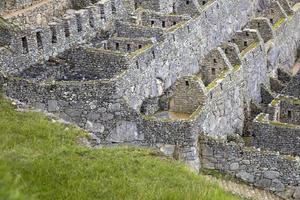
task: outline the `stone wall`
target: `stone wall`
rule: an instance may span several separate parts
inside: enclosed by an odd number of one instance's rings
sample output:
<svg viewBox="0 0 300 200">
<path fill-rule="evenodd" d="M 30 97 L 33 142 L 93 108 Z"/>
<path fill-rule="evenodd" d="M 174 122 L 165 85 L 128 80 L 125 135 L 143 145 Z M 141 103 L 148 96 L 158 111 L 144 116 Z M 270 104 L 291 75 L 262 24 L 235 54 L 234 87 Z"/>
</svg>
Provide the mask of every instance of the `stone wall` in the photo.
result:
<svg viewBox="0 0 300 200">
<path fill-rule="evenodd" d="M 164 15 L 157 13 L 147 11 L 143 11 L 141 14 L 141 23 L 143 26 L 147 26 L 163 28 L 168 28 L 174 26 L 179 23 L 191 19 L 188 15 Z"/>
<path fill-rule="evenodd" d="M 271 23 L 270 24 L 269 19 L 261 17 L 257 18 L 255 18 L 250 21 L 248 25 L 249 28 L 258 30 L 261 36 L 265 43 L 266 42 L 270 40 L 274 37 L 274 31 L 273 31 Z"/>
<path fill-rule="evenodd" d="M 66 51 L 59 56 L 67 62 L 71 67 L 71 71 L 77 71 L 78 76 L 82 76 L 82 80 L 94 80 L 107 79 L 111 79 L 117 75 L 120 74 L 126 70 L 128 66 L 128 61 L 124 54 L 113 52 L 105 51 L 100 49 L 88 48 L 82 49 L 84 48 L 73 48 Z"/>
<path fill-rule="evenodd" d="M 288 84 L 283 90 L 281 93 L 285 95 L 292 96 L 298 98 L 300 98 L 300 87 L 299 89 L 300 81 L 300 73 L 297 73 Z"/>
<path fill-rule="evenodd" d="M 29 25 L 32 27 L 37 27 L 46 26 L 49 21 L 54 17 L 60 17 L 64 14 L 66 10 L 71 8 L 72 6 L 71 1 L 69 0 L 47 0 L 45 1 L 41 1 L 31 2 L 24 6 L 24 4 L 15 4 L 15 6 L 9 6 L 9 8 L 4 9 L 3 17 L 9 21 L 14 23 L 23 28 L 27 28 L 25 27 Z M 14 9 L 15 10 L 10 10 L 10 9 Z M 0 10 L 0 14 L 2 14 L 1 12 Z"/>
<path fill-rule="evenodd" d="M 299 7 L 293 8 L 294 13 L 293 15 L 289 15 L 288 20 L 279 21 L 276 26 L 273 26 L 274 34 L 274 39 L 267 43 L 268 49 L 267 47 L 268 57 L 268 72 L 275 74 L 278 68 L 282 68 L 286 70 L 290 70 L 293 66 L 297 58 L 297 50 L 299 46 L 300 40 L 300 35 L 298 34 L 300 30 L 298 23 L 300 19 L 300 12 Z"/>
<path fill-rule="evenodd" d="M 135 0 L 135 8 L 142 7 L 146 9 L 152 10 L 163 13 L 169 13 L 173 12 L 173 1 L 165 0 Z"/>
<path fill-rule="evenodd" d="M 153 43 L 152 39 L 148 38 L 130 38 L 116 37 L 112 37 L 114 38 L 110 38 L 107 42 L 107 49 L 112 50 L 124 52 L 133 52 L 141 49 L 145 47 L 146 46 L 152 45 Z"/>
<path fill-rule="evenodd" d="M 28 65 L 38 62 L 40 60 L 49 59 L 50 56 L 55 56 L 59 53 L 79 43 L 82 43 L 95 37 L 97 30 L 104 30 L 111 26 L 112 20 L 116 14 L 112 14 L 111 1 L 106 1 L 104 2 L 99 2 L 92 6 L 86 9 L 76 11 L 72 10 L 68 10 L 68 14 L 64 16 L 62 20 L 49 23 L 46 27 L 39 29 L 33 29 L 21 31 L 21 33 L 17 33 L 12 40 L 9 48 L 0 47 L 0 63 L 3 70 L 7 72 L 11 72 L 24 69 Z"/>
<path fill-rule="evenodd" d="M 115 26 L 116 28 L 116 32 L 119 38 L 120 37 L 135 38 L 139 37 L 150 38 L 155 38 L 155 40 L 160 41 L 162 41 L 164 38 L 164 33 L 162 28 L 154 27 L 147 27 L 139 25 L 136 25 L 126 22 L 117 21 Z"/>
<path fill-rule="evenodd" d="M 183 79 L 177 82 L 175 86 L 174 91 L 169 104 L 170 108 L 169 110 L 173 112 L 182 113 L 192 114 L 197 108 L 202 106 L 204 105 L 206 100 L 206 96 L 204 93 L 202 81 L 197 81 L 197 79 L 184 79 L 183 77 Z"/>
<path fill-rule="evenodd" d="M 40 0 L 3 0 L 4 2 L 4 8 L 5 10 L 18 9 L 26 7 L 32 5 L 32 4 L 37 2 Z"/>
<path fill-rule="evenodd" d="M 206 56 L 201 64 L 200 69 L 201 78 L 206 86 L 208 85 L 220 75 L 224 70 L 228 70 L 229 67 L 225 60 L 225 55 L 220 48 L 213 50 Z"/>
<path fill-rule="evenodd" d="M 244 115 L 243 111 L 245 106 L 252 100 L 260 103 L 260 84 L 268 84 L 266 53 L 266 49 L 257 31 L 249 30 L 240 31 L 234 34 L 235 29 L 239 29 L 249 21 L 255 14 L 257 3 L 242 0 L 238 1 L 225 2 L 221 0 L 212 2 L 206 6 L 201 14 L 186 22 L 170 28 L 166 30 L 142 26 L 119 21 L 116 22 L 116 32 L 119 37 L 143 37 L 156 39 L 160 42 L 146 48 L 142 48 L 139 52 L 128 55 L 128 70 L 117 78 L 117 93 L 125 98 L 129 107 L 139 112 L 142 104 L 145 99 L 161 95 L 160 91 L 170 88 L 179 78 L 199 72 L 206 56 L 211 50 L 232 36 L 240 49 L 238 59 L 233 60 L 233 54 L 224 52 L 235 65 L 231 65 L 237 72 L 227 74 L 208 87 L 208 96 L 212 99 L 205 109 L 203 122 L 204 132 L 213 135 L 224 135 L 234 132 L 240 133 L 243 126 Z M 94 23 L 87 10 L 71 11 L 72 18 L 67 18 L 69 28 L 66 28 L 66 23 L 52 23 L 47 36 L 48 44 L 54 44 L 55 48 L 48 56 L 64 50 L 66 45 L 64 38 L 78 38 L 75 33 L 83 35 L 82 43 L 86 41 L 84 36 L 89 37 L 90 32 L 85 30 L 88 26 L 91 30 L 100 24 Z M 108 0 L 107 4 L 99 3 L 89 9 L 96 13 L 103 23 L 112 19 L 112 9 L 111 4 Z M 37 51 L 31 48 L 31 44 L 38 46 L 33 38 L 23 36 L 19 42 L 19 54 L 27 58 L 26 54 L 37 55 Z M 78 60 L 75 64 L 79 68 L 81 64 L 91 63 L 87 66 L 94 68 L 100 63 L 106 59 L 95 59 L 96 63 L 92 63 L 90 58 L 96 57 L 91 55 L 83 57 L 85 54 L 68 51 L 66 55 Z M 107 74 L 121 73 L 113 62 L 109 67 L 98 69 Z M 12 59 L 20 64 L 24 63 L 22 59 Z M 225 19 L 234 22 L 230 24 L 225 23 Z M 232 47 L 233 53 L 237 53 L 237 48 Z M 216 29 L 219 35 L 212 36 Z M 107 11 L 108 15 L 102 15 L 103 11 Z M 223 10 L 221 5 L 228 6 Z M 240 78 L 236 78 L 235 74 L 239 74 Z M 99 78 L 112 78 L 112 76 L 104 77 Z M 37 40 L 39 34 L 35 34 Z M 27 56 L 33 58 L 39 58 L 33 56 Z M 238 13 L 243 10 L 242 15 Z M 213 27 L 212 22 L 216 23 Z"/>
<path fill-rule="evenodd" d="M 242 69 L 240 65 L 239 68 L 231 68 L 227 71 L 220 77 L 219 76 L 216 80 L 206 87 L 208 99 L 207 102 L 203 108 L 201 114 L 200 119 L 197 120 L 201 122 L 201 128 L 202 132 L 206 133 L 212 136 L 218 136 L 223 137 L 231 133 L 241 133 L 243 128 L 244 122 L 244 100 L 242 84 Z"/>
<path fill-rule="evenodd" d="M 206 7 L 204 11 L 198 16 L 184 24 L 172 29 L 166 35 L 164 41 L 155 45 L 150 49 L 146 50 L 139 55 L 135 56 L 131 66 L 124 77 L 120 81 L 120 87 L 122 91 L 129 100 L 129 105 L 138 110 L 144 100 L 152 96 L 157 96 L 156 89 L 156 78 L 158 77 L 163 80 L 165 89 L 174 84 L 178 78 L 197 73 L 199 69 L 201 61 L 211 50 L 230 38 L 234 31 L 239 29 L 246 24 L 255 13 L 257 2 L 249 1 L 215 1 Z M 221 5 L 227 5 L 226 9 L 222 9 Z M 230 24 L 226 23 L 228 20 L 233 22 Z M 138 69 L 136 63 L 140 63 Z M 128 88 L 121 87 L 126 85 Z M 216 24 L 213 27 L 212 22 Z"/>
<path fill-rule="evenodd" d="M 243 80 L 244 94 L 245 102 L 249 103 L 252 99 L 253 102 L 260 103 L 261 101 L 261 84 L 269 85 L 269 79 L 267 69 L 267 61 L 266 57 L 265 46 L 260 37 L 259 33 L 252 32 L 253 35 L 256 35 L 256 39 L 251 43 L 248 42 L 248 47 L 242 51 L 240 55 L 242 60 Z"/>
<path fill-rule="evenodd" d="M 253 123 L 251 132 L 253 136 L 253 145 L 259 148 L 268 149 L 274 151 L 278 151 L 283 154 L 294 155 L 300 156 L 300 145 L 299 141 L 300 135 L 300 127 L 294 126 L 287 124 L 274 121 L 264 120 L 259 120 L 259 116 Z"/>
<path fill-rule="evenodd" d="M 216 140 L 209 138 L 201 138 L 199 143 L 201 164 L 204 169 L 211 169 L 232 175 L 241 180 L 247 183 L 270 191 L 286 199 L 298 199 L 300 179 L 299 170 L 300 172 L 300 163 L 299 158 L 288 156 L 283 156 L 275 152 L 259 151 L 258 149 L 245 147 L 242 143 L 231 141 Z"/>
<path fill-rule="evenodd" d="M 274 2 L 270 2 L 272 3 L 268 6 L 268 8 L 263 11 L 260 15 L 267 18 L 272 25 L 274 27 L 275 27 L 279 24 L 282 23 L 282 20 L 285 20 L 286 16 L 287 17 L 285 12 L 281 6 L 279 2 L 275 1 Z"/>
<path fill-rule="evenodd" d="M 176 13 L 181 14 L 188 13 L 193 16 L 199 14 L 200 10 L 200 8 L 199 4 L 197 0 L 175 0 L 175 9 L 174 9 Z"/>
<path fill-rule="evenodd" d="M 37 109 L 55 114 L 64 120 L 68 122 L 74 123 L 88 131 L 95 133 L 100 138 L 101 142 L 115 142 L 138 141 L 144 138 L 137 132 L 137 126 L 138 120 L 135 113 L 128 108 L 125 101 L 116 92 L 115 83 L 110 81 L 87 81 L 83 82 L 77 81 L 59 81 L 47 83 L 47 82 L 36 83 L 19 79 L 11 79 L 3 86 L 7 96 L 17 99 L 22 99 L 22 102 Z"/>
<path fill-rule="evenodd" d="M 300 125 L 300 100 L 297 100 L 297 103 L 295 103 L 287 101 L 281 101 L 280 104 L 280 117 L 279 121 L 285 123 L 293 124 L 298 125 Z"/>
<path fill-rule="evenodd" d="M 269 149 L 274 151 L 278 151 L 285 154 L 296 155 L 300 156 L 300 146 L 298 141 L 300 137 L 300 130 L 299 125 L 300 119 L 299 110 L 300 100 L 293 97 L 279 95 L 269 104 L 267 110 L 266 108 L 266 113 L 262 113 L 258 115 L 255 119 L 251 128 L 251 133 L 253 137 L 253 143 L 256 147 Z"/>
</svg>

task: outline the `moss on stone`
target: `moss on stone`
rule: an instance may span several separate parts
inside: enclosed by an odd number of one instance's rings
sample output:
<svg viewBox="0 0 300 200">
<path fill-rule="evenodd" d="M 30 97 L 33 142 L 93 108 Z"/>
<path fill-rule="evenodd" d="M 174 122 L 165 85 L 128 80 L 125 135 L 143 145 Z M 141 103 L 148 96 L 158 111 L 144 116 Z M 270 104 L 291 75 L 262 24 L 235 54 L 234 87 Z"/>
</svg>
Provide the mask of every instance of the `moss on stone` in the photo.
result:
<svg viewBox="0 0 300 200">
<path fill-rule="evenodd" d="M 168 32 L 172 32 L 180 28 L 184 28 L 184 27 L 186 23 L 186 21 L 183 21 L 176 24 L 177 25 L 171 26 L 168 30 Z"/>
<path fill-rule="evenodd" d="M 290 155 L 283 155 L 283 158 L 290 161 L 296 161 L 296 158 Z"/>
<path fill-rule="evenodd" d="M 256 120 L 260 122 L 264 121 L 264 120 L 266 116 L 266 114 L 264 113 L 262 113 L 258 115 L 256 119 Z"/>
<path fill-rule="evenodd" d="M 285 20 L 284 16 L 283 18 L 282 18 L 276 22 L 273 26 L 274 29 L 277 29 Z"/>
<path fill-rule="evenodd" d="M 241 52 L 241 57 L 244 57 L 247 53 L 253 49 L 254 49 L 258 46 L 259 42 L 254 42 Z"/>
<path fill-rule="evenodd" d="M 143 53 L 154 45 L 150 44 L 147 44 L 149 45 L 146 45 L 140 49 L 138 49 L 135 51 L 129 53 L 129 57 L 132 58 L 138 55 Z"/>
<path fill-rule="evenodd" d="M 242 138 L 245 144 L 245 146 L 251 146 L 252 144 L 252 137 L 250 136 L 243 136 Z"/>
<path fill-rule="evenodd" d="M 278 126 L 288 128 L 296 128 L 299 126 L 292 124 L 284 123 L 277 121 L 271 121 L 269 122 L 271 125 Z"/>
<path fill-rule="evenodd" d="M 279 101 L 283 101 L 291 103 L 293 105 L 300 105 L 300 99 L 288 96 L 281 96 L 283 95 L 279 96 L 276 98 L 271 102 L 271 106 L 275 106 L 279 103 L 281 102 Z"/>
<path fill-rule="evenodd" d="M 241 65 L 239 64 L 237 64 L 233 66 L 234 71 L 238 71 L 241 67 Z"/>
<path fill-rule="evenodd" d="M 279 104 L 277 103 L 280 103 L 280 99 L 275 99 L 271 102 L 271 106 L 273 106 L 273 107 Z"/>
<path fill-rule="evenodd" d="M 227 73 L 227 72 L 230 70 L 226 69 L 222 71 L 215 80 L 210 83 L 206 88 L 208 91 L 217 86 L 218 85 L 218 81 L 224 79 L 226 77 Z"/>
</svg>

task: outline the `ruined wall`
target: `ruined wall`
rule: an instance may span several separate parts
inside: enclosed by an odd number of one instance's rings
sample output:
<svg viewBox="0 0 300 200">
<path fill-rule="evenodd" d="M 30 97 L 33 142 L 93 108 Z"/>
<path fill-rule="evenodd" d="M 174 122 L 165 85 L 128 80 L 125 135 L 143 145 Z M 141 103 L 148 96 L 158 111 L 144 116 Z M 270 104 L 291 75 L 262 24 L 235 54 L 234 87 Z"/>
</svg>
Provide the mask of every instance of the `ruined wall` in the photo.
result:
<svg viewBox="0 0 300 200">
<path fill-rule="evenodd" d="M 37 2 L 39 2 L 39 0 L 3 0 L 4 9 L 6 10 L 19 9 L 24 8 L 33 4 Z"/>
<path fill-rule="evenodd" d="M 292 199 L 295 194 L 299 192 L 299 183 L 300 174 L 299 176 L 300 164 L 299 159 L 289 156 L 282 156 L 275 152 L 260 151 L 254 148 L 248 148 L 241 144 L 233 142 L 219 141 L 207 138 L 205 138 L 199 141 L 201 166 L 205 169 L 213 169 L 230 174 L 248 183 L 275 193 L 280 196 L 284 197 L 284 199 Z"/>
<path fill-rule="evenodd" d="M 200 70 L 201 77 L 203 81 L 206 86 L 208 85 L 220 75 L 224 70 L 228 70 L 228 66 L 224 59 L 225 55 L 223 55 L 224 53 L 220 50 L 222 49 L 214 49 L 216 50 L 212 50 L 204 59 L 201 63 Z"/>
<path fill-rule="evenodd" d="M 242 132 L 244 117 L 243 108 L 243 104 L 244 100 L 242 86 L 241 88 L 242 80 L 242 68 L 235 68 L 237 69 L 232 69 L 221 77 L 217 79 L 207 87 L 208 92 L 207 94 L 208 98 L 207 103 L 204 107 L 200 117 L 202 122 L 201 131 L 213 136 L 219 136 L 223 137 L 231 133 L 240 133 Z"/>
<path fill-rule="evenodd" d="M 296 74 L 283 90 L 281 93 L 285 95 L 292 96 L 298 98 L 300 98 L 300 87 L 299 89 L 300 81 L 300 73 Z"/>
<path fill-rule="evenodd" d="M 274 32 L 271 23 L 270 23 L 268 18 L 260 17 L 259 17 L 251 20 L 247 26 L 251 29 L 255 29 L 259 31 L 260 35 L 264 41 L 265 42 L 269 41 L 270 40 L 274 37 Z"/>
<path fill-rule="evenodd" d="M 103 2 L 97 3 L 95 5 L 83 10 L 73 11 L 75 10 L 69 10 L 67 15 L 62 18 L 64 19 L 49 23 L 46 27 L 39 29 L 30 29 L 16 34 L 11 41 L 11 46 L 8 48 L 4 48 L 0 47 L 0 63 L 3 70 L 7 72 L 11 72 L 24 69 L 28 65 L 35 63 L 40 60 L 49 59 L 50 56 L 55 56 L 60 53 L 76 44 L 85 42 L 96 36 L 96 30 L 104 30 L 111 26 L 112 20 L 116 14 L 112 14 L 111 1 L 107 1 Z"/>
<path fill-rule="evenodd" d="M 138 133 L 136 124 L 138 120 L 135 113 L 128 108 L 122 97 L 116 94 L 115 83 L 107 81 L 87 81 L 83 82 L 75 81 L 62 81 L 47 83 L 35 83 L 20 79 L 13 79 L 4 85 L 4 90 L 7 96 L 13 98 L 22 100 L 22 102 L 37 109 L 55 114 L 64 120 L 77 124 L 78 126 L 96 134 L 100 138 L 101 142 L 121 142 L 141 140 L 143 139 Z"/>
<path fill-rule="evenodd" d="M 153 28 L 137 25 L 131 24 L 127 22 L 125 22 L 117 21 L 115 27 L 116 25 L 116 31 L 118 36 L 120 37 L 137 38 L 135 37 L 154 38 L 158 41 L 162 41 L 164 38 L 164 33 L 162 28 L 158 28 L 158 27 Z"/>
<path fill-rule="evenodd" d="M 186 15 L 164 15 L 152 12 L 147 11 L 143 11 L 141 18 L 141 23 L 143 26 L 147 26 L 163 28 L 168 28 L 177 24 L 183 21 L 186 21 L 192 18 Z"/>
<path fill-rule="evenodd" d="M 262 148 L 267 149 L 274 151 L 278 151 L 281 153 L 291 155 L 300 155 L 300 145 L 299 141 L 300 135 L 300 129 L 299 127 L 286 124 L 274 121 L 269 121 L 269 123 L 264 121 L 260 121 L 256 120 L 253 124 L 251 132 L 253 136 L 253 145 L 258 148 Z"/>
<path fill-rule="evenodd" d="M 142 7 L 146 9 L 152 10 L 163 13 L 169 13 L 173 12 L 173 1 L 167 0 L 135 0 L 135 8 Z"/>
<path fill-rule="evenodd" d="M 7 13 L 3 13 L 3 17 L 9 21 L 14 23 L 23 28 L 24 28 L 29 25 L 32 27 L 35 27 L 46 26 L 49 21 L 54 17 L 60 17 L 64 14 L 66 10 L 71 8 L 72 6 L 71 1 L 69 0 L 46 0 L 48 1 L 34 2 L 32 5 L 31 3 L 26 6 L 24 6 L 21 4 L 10 8 L 19 9 L 18 11 L 14 12 L 13 11 L 9 12 L 10 11 L 6 9 Z M 22 10 L 23 6 L 25 9 Z"/>
<path fill-rule="evenodd" d="M 285 123 L 293 124 L 298 125 L 300 125 L 300 102 L 299 99 L 296 105 L 296 103 L 294 104 L 291 102 L 285 101 L 281 101 L 280 104 L 280 117 L 279 121 Z"/>
<path fill-rule="evenodd" d="M 265 52 L 265 48 L 264 44 L 260 41 L 261 42 L 255 42 L 251 44 L 252 45 L 247 48 L 241 52 L 242 65 L 243 75 L 243 83 L 245 102 L 250 102 L 248 101 L 252 100 L 257 103 L 261 103 L 261 84 L 269 85 L 269 79 L 267 71 L 267 61 Z"/>
<path fill-rule="evenodd" d="M 276 26 L 273 26 L 274 30 L 274 39 L 268 42 L 269 49 L 267 50 L 268 54 L 268 64 L 269 72 L 273 72 L 275 75 L 277 68 L 283 68 L 289 71 L 294 64 L 297 58 L 297 50 L 299 46 L 300 40 L 300 34 L 299 36 L 300 28 L 298 24 L 300 17 L 300 12 L 299 7 L 294 7 L 294 15 L 288 16 L 288 20 L 279 22 Z"/>
<path fill-rule="evenodd" d="M 156 89 L 156 78 L 159 77 L 163 80 L 165 89 L 173 85 L 178 78 L 199 72 L 199 64 L 201 60 L 210 50 L 214 48 L 222 42 L 229 39 L 230 35 L 236 30 L 240 29 L 254 14 L 257 2 L 255 1 L 242 1 L 216 1 L 212 3 L 202 12 L 200 16 L 188 21 L 186 24 L 175 27 L 166 35 L 166 39 L 162 42 L 154 46 L 150 49 L 145 50 L 141 55 L 135 56 L 130 68 L 120 82 L 121 92 L 125 94 L 129 100 L 129 104 L 135 109 L 139 109 L 144 99 L 148 98 L 152 96 L 157 96 Z M 221 3 L 227 9 L 222 9 Z M 231 24 L 225 23 L 232 20 Z M 122 86 L 129 86 L 126 88 Z"/>
<path fill-rule="evenodd" d="M 150 39 L 146 38 L 130 38 L 116 37 L 112 37 L 114 38 L 110 38 L 107 42 L 107 49 L 112 50 L 124 52 L 133 52 L 143 48 L 146 46 L 154 44 L 152 43 L 154 42 Z"/>
<path fill-rule="evenodd" d="M 194 112 L 197 108 L 204 105 L 205 103 L 206 97 L 204 93 L 203 86 L 202 82 L 195 80 L 183 79 L 179 81 L 178 81 L 175 86 L 174 92 L 170 100 L 170 111 L 175 112 L 182 113 L 186 113 L 190 114 Z"/>
<path fill-rule="evenodd" d="M 83 80 L 85 79 L 90 80 L 109 79 L 113 78 L 116 74 L 120 74 L 127 69 L 128 63 L 127 58 L 123 54 L 114 52 L 109 52 L 98 49 L 88 48 L 84 49 L 79 47 L 80 48 L 73 48 L 62 53 L 59 57 L 63 58 L 68 64 L 72 66 L 72 71 L 77 71 L 77 75 L 79 76 L 81 75 Z"/>
<path fill-rule="evenodd" d="M 193 16 L 199 14 L 200 10 L 199 8 L 200 8 L 197 0 L 175 0 L 175 12 L 179 14 L 188 13 Z"/>
</svg>

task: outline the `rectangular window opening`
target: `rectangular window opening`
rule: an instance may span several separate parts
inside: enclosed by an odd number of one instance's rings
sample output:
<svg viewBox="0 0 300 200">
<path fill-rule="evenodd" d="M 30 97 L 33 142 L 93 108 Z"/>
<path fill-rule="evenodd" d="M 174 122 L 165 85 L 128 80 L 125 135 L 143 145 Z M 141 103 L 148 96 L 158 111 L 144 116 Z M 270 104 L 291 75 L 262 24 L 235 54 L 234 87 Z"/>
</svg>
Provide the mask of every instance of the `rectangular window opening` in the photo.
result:
<svg viewBox="0 0 300 200">
<path fill-rule="evenodd" d="M 105 22 L 106 20 L 104 8 L 103 6 L 100 7 L 100 11 L 101 19 L 103 19 Z"/>
<path fill-rule="evenodd" d="M 36 34 L 37 44 L 38 48 L 40 49 L 44 48 L 43 47 L 42 35 L 41 32 L 37 32 Z"/>
<path fill-rule="evenodd" d="M 91 11 L 89 14 L 89 23 L 90 27 L 94 28 L 94 26 L 95 28 L 94 23 L 95 25 L 94 20 L 95 22 L 93 14 Z"/>
<path fill-rule="evenodd" d="M 288 119 L 291 119 L 292 117 L 292 111 L 289 110 L 288 113 Z"/>
<path fill-rule="evenodd" d="M 52 26 L 51 29 L 51 39 L 52 43 L 57 43 L 57 33 L 55 27 Z"/>
<path fill-rule="evenodd" d="M 111 3 L 112 14 L 116 14 L 116 9 L 115 2 L 116 1 L 112 0 Z"/>
<path fill-rule="evenodd" d="M 151 27 L 154 26 L 155 23 L 152 19 L 151 22 Z"/>
<path fill-rule="evenodd" d="M 127 50 L 128 52 L 131 51 L 131 45 L 129 44 L 127 44 Z"/>
<path fill-rule="evenodd" d="M 82 27 L 81 16 L 80 15 L 76 15 L 77 29 L 78 32 L 81 32 L 82 31 Z"/>
<path fill-rule="evenodd" d="M 66 22 L 64 24 L 64 30 L 65 36 L 67 39 L 70 35 L 70 31 L 69 24 L 70 23 Z"/>
<path fill-rule="evenodd" d="M 210 70 L 212 71 L 212 75 L 216 75 L 216 70 L 217 69 L 213 68 Z"/>
<path fill-rule="evenodd" d="M 29 52 L 28 45 L 27 37 L 22 37 L 22 43 L 23 53 L 26 54 Z"/>
</svg>

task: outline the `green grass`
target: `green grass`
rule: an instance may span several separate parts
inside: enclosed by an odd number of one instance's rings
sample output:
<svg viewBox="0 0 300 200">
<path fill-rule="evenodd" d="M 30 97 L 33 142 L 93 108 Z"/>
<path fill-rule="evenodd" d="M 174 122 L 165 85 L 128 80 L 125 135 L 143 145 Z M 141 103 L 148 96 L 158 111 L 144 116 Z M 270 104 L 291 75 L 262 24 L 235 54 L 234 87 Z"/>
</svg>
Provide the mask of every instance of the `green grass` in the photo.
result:
<svg viewBox="0 0 300 200">
<path fill-rule="evenodd" d="M 26 113 L 16 112 L 9 102 L 0 97 L 0 200 L 29 200 L 33 199 L 48 200 L 82 200 L 97 199 L 119 200 L 126 199 L 149 200 L 153 199 L 176 200 L 195 200 L 238 200 L 239 198 L 225 192 L 201 176 L 191 172 L 179 162 L 160 156 L 153 150 L 130 147 L 122 147 L 95 149 L 80 146 L 77 141 L 80 136 L 85 138 L 86 134 L 76 128 L 51 122 L 41 114 L 30 112 Z"/>
</svg>

